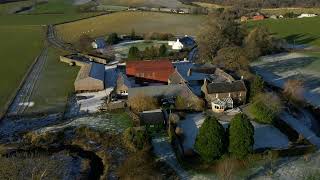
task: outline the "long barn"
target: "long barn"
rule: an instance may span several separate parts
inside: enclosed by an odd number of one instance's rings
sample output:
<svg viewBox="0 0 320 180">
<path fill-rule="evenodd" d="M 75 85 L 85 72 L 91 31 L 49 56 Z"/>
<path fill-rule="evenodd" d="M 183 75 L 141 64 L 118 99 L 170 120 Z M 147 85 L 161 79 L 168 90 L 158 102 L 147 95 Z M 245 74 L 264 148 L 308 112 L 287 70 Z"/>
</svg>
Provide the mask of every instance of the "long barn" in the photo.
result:
<svg viewBox="0 0 320 180">
<path fill-rule="evenodd" d="M 94 63 L 90 63 L 81 67 L 81 68 L 74 83 L 75 90 L 76 92 L 93 91 L 99 91 L 104 90 L 105 86 L 104 85 L 105 72 L 105 68 L 103 64 Z"/>
</svg>

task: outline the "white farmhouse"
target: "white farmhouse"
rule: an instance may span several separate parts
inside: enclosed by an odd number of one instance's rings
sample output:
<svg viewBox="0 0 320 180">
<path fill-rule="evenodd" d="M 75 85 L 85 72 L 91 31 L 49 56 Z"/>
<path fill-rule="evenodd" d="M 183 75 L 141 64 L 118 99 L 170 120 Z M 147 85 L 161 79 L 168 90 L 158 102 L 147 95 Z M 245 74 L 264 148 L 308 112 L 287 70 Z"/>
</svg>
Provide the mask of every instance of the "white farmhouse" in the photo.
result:
<svg viewBox="0 0 320 180">
<path fill-rule="evenodd" d="M 315 17 L 319 15 L 316 14 L 301 14 L 301 15 L 297 17 L 299 18 L 304 18 L 311 17 Z"/>
<path fill-rule="evenodd" d="M 175 41 L 168 41 L 168 45 L 172 47 L 173 51 L 174 50 L 191 49 L 195 47 L 196 43 L 193 39 L 192 37 L 186 36 L 182 38 L 179 38 Z"/>
</svg>

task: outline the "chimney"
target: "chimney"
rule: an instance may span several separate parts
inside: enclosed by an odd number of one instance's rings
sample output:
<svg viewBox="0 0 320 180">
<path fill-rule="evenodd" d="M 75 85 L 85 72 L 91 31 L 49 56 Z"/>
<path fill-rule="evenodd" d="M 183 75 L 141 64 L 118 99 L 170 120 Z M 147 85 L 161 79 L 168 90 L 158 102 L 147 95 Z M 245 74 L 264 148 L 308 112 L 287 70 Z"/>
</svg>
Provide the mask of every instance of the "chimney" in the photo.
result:
<svg viewBox="0 0 320 180">
<path fill-rule="evenodd" d="M 207 87 L 208 83 L 206 77 L 204 80 L 204 86 Z"/>
<path fill-rule="evenodd" d="M 190 67 L 187 73 L 187 76 L 191 76 L 192 75 L 192 71 Z"/>
<path fill-rule="evenodd" d="M 245 79 L 244 78 L 244 76 L 241 76 L 241 80 Z"/>
</svg>

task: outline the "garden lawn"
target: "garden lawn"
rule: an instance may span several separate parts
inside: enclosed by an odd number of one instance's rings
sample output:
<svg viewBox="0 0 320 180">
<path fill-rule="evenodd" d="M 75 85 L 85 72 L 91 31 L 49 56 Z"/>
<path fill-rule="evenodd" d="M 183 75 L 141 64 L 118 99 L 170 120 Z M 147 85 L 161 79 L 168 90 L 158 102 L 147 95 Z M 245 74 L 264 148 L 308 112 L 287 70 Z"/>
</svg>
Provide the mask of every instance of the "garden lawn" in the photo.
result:
<svg viewBox="0 0 320 180">
<path fill-rule="evenodd" d="M 205 20 L 206 16 L 200 15 L 191 15 L 171 14 L 167 13 L 145 12 L 118 12 L 114 13 L 95 17 L 56 26 L 57 31 L 58 35 L 68 42 L 75 42 L 79 39 L 82 34 L 87 34 L 93 37 L 103 36 L 113 32 L 120 34 L 130 33 L 133 28 L 137 34 L 141 34 L 153 32 L 168 33 L 172 33 L 178 35 L 196 35 L 199 29 L 198 28 Z"/>
<path fill-rule="evenodd" d="M 314 18 L 291 19 L 272 20 L 272 19 L 265 20 L 263 21 L 249 22 L 249 27 L 253 28 L 251 27 L 259 26 L 263 25 L 269 28 L 271 32 L 275 34 L 275 35 L 286 39 L 289 43 L 294 44 L 306 44 L 316 46 L 320 46 L 320 17 L 316 17 Z"/>
<path fill-rule="evenodd" d="M 27 71 L 29 67 L 35 60 L 35 59 L 40 53 L 43 46 L 44 36 L 44 28 L 25 26 L 0 26 L 0 37 L 1 41 L 0 46 L 1 51 L 0 56 L 0 60 L 1 64 L 0 69 L 0 115 L 8 101 L 14 94 L 18 87 L 23 77 Z"/>
<path fill-rule="evenodd" d="M 163 44 L 167 46 L 167 50 L 170 51 L 171 49 L 169 45 L 168 46 L 168 41 L 155 41 L 151 40 L 149 41 L 143 41 L 135 43 L 122 43 L 114 46 L 114 48 L 115 52 L 120 54 L 123 58 L 127 58 L 129 51 L 130 48 L 134 46 L 138 48 L 140 51 L 144 51 L 147 47 L 151 48 L 153 46 L 159 48 Z"/>
<path fill-rule="evenodd" d="M 31 97 L 30 101 L 34 102 L 35 104 L 32 108 L 27 109 L 27 113 L 31 113 L 48 112 L 52 113 L 59 112 L 63 112 L 68 98 L 69 94 L 74 91 L 74 86 L 73 84 L 79 70 L 79 67 L 71 67 L 66 64 L 59 61 L 59 55 L 66 53 L 54 48 L 49 48 L 48 54 L 48 58 L 45 64 L 38 81 L 34 89 L 34 92 Z"/>
</svg>

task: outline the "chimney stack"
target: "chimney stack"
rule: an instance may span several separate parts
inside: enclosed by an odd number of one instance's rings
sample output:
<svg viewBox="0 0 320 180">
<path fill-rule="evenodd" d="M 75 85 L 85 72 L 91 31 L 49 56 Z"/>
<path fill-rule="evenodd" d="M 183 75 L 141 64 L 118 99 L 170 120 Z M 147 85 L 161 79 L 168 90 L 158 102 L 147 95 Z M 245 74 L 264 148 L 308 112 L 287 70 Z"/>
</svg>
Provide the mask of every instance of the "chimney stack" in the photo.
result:
<svg viewBox="0 0 320 180">
<path fill-rule="evenodd" d="M 187 76 L 191 76 L 192 75 L 192 71 L 191 68 L 190 68 L 187 73 Z"/>
</svg>

